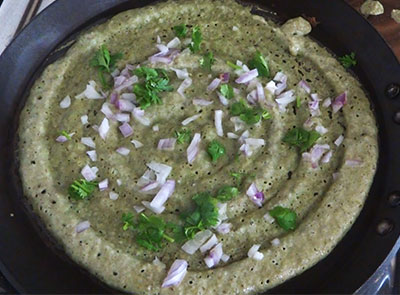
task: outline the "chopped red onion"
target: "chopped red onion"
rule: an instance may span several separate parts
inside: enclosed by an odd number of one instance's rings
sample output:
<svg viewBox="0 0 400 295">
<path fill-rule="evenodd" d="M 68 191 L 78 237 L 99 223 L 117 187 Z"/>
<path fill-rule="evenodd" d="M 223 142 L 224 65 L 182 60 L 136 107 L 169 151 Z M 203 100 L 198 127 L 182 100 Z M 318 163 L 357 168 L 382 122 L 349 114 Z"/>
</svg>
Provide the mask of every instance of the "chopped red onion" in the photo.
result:
<svg viewBox="0 0 400 295">
<path fill-rule="evenodd" d="M 213 101 L 209 101 L 204 99 L 193 99 L 193 103 L 194 105 L 207 106 L 213 104 Z"/>
<path fill-rule="evenodd" d="M 121 122 L 125 123 L 130 121 L 130 115 L 128 114 L 122 113 L 118 113 L 114 115 L 114 119 L 120 122 Z"/>
<path fill-rule="evenodd" d="M 312 93 L 314 94 L 311 94 L 312 101 L 308 103 L 309 109 L 312 117 L 313 116 L 319 116 L 321 113 L 319 109 L 319 102 L 320 100 L 317 94 L 316 93 Z"/>
<path fill-rule="evenodd" d="M 206 264 L 209 268 L 211 268 L 217 265 L 220 261 L 223 254 L 222 245 L 222 243 L 218 243 L 209 253 L 209 254 L 204 260 Z"/>
<path fill-rule="evenodd" d="M 165 209 L 165 207 L 153 207 L 149 204 L 151 203 L 147 201 L 142 201 L 142 204 L 148 209 L 157 214 L 158 214 L 162 213 Z"/>
<path fill-rule="evenodd" d="M 192 85 L 192 79 L 190 77 L 186 77 L 188 78 L 185 78 L 178 88 L 177 91 L 183 98 L 186 98 L 184 92 L 186 89 Z"/>
<path fill-rule="evenodd" d="M 262 206 L 264 199 L 264 195 L 260 190 L 259 192 L 254 182 L 251 184 L 246 192 L 247 196 L 249 197 L 251 201 L 259 207 L 263 207 Z"/>
<path fill-rule="evenodd" d="M 218 213 L 218 225 L 223 221 L 229 218 L 227 216 L 226 214 L 227 208 L 227 203 L 217 203 Z"/>
<path fill-rule="evenodd" d="M 160 150 L 173 151 L 175 147 L 176 142 L 176 138 L 167 138 L 165 139 L 160 139 L 158 143 L 157 149 Z"/>
<path fill-rule="evenodd" d="M 244 139 L 244 141 L 245 143 L 251 145 L 249 146 L 258 147 L 265 145 L 265 141 L 264 139 L 254 138 L 248 138 Z"/>
<path fill-rule="evenodd" d="M 156 193 L 155 192 L 154 190 L 159 187 L 159 183 L 157 181 L 154 181 L 150 182 L 144 186 L 140 189 L 140 192 L 152 194 Z"/>
<path fill-rule="evenodd" d="M 111 191 L 109 194 L 109 198 L 112 200 L 117 200 L 119 196 L 117 193 Z"/>
<path fill-rule="evenodd" d="M 113 91 L 110 96 L 110 103 L 115 105 L 118 100 L 118 93 L 114 91 Z M 122 76 L 123 79 L 127 79 L 126 78 Z M 115 84 L 114 86 L 116 86 Z M 115 83 L 116 85 L 116 82 Z"/>
<path fill-rule="evenodd" d="M 275 94 L 275 92 L 277 89 L 276 83 L 272 80 L 266 84 L 266 88 L 271 94 Z"/>
<path fill-rule="evenodd" d="M 96 150 L 90 150 L 92 151 L 87 151 L 86 153 L 92 161 L 97 161 L 97 154 Z"/>
<path fill-rule="evenodd" d="M 309 118 L 303 123 L 303 127 L 309 130 L 315 123 L 311 118 Z"/>
<path fill-rule="evenodd" d="M 279 107 L 280 112 L 285 112 L 288 104 L 296 100 L 296 98 L 293 90 L 289 90 L 279 95 L 275 100 L 277 103 Z"/>
<path fill-rule="evenodd" d="M 134 110 L 132 112 L 133 117 L 141 124 L 147 126 L 149 126 L 151 123 L 150 119 L 144 116 L 145 113 L 144 110 L 141 109 L 137 107 L 138 108 L 134 108 Z"/>
<path fill-rule="evenodd" d="M 118 109 L 123 112 L 132 112 L 135 107 L 135 105 L 130 101 L 122 99 L 119 99 L 115 104 Z"/>
<path fill-rule="evenodd" d="M 230 77 L 230 73 L 228 72 L 224 72 L 226 73 L 221 73 L 219 76 L 220 81 L 221 79 L 221 83 L 225 83 L 224 84 L 229 82 Z"/>
<path fill-rule="evenodd" d="M 230 258 L 230 256 L 224 253 L 221 257 L 221 259 L 223 262 L 227 262 Z"/>
<path fill-rule="evenodd" d="M 195 114 L 197 115 L 194 115 L 185 119 L 186 120 L 183 120 L 181 124 L 184 126 L 185 126 L 192 122 L 193 121 L 198 119 L 198 117 L 199 119 L 201 115 L 199 114 Z"/>
<path fill-rule="evenodd" d="M 167 45 L 167 48 L 177 48 L 181 43 L 179 38 L 177 37 L 173 38 Z"/>
<path fill-rule="evenodd" d="M 174 286 L 178 286 L 186 275 L 188 263 L 184 260 L 179 259 L 175 260 L 170 269 L 168 272 L 167 276 L 164 280 L 162 284 L 162 288 L 164 288 Z"/>
<path fill-rule="evenodd" d="M 235 117 L 231 117 L 230 120 L 230 121 L 235 124 L 234 125 L 235 132 L 240 130 L 244 128 L 245 126 L 245 122 L 240 119 L 240 117 L 233 116 Z"/>
<path fill-rule="evenodd" d="M 159 51 L 159 52 L 161 55 L 165 55 L 169 50 L 169 49 L 166 45 L 162 44 L 156 44 L 156 46 Z"/>
<path fill-rule="evenodd" d="M 161 185 L 165 183 L 167 178 L 170 173 L 173 167 L 152 161 L 150 163 L 146 164 L 148 168 L 149 168 L 155 172 L 157 182 Z"/>
<path fill-rule="evenodd" d="M 276 95 L 280 95 L 287 87 L 287 77 L 284 73 L 280 72 L 278 72 L 273 79 L 276 83 L 276 89 L 274 93 Z"/>
<path fill-rule="evenodd" d="M 323 103 L 322 106 L 326 108 L 330 106 L 332 102 L 331 103 L 331 98 L 326 98 Z"/>
<path fill-rule="evenodd" d="M 122 134 L 125 138 L 131 136 L 133 133 L 133 128 L 126 122 L 124 123 L 120 126 L 119 125 L 119 130 L 120 130 Z"/>
<path fill-rule="evenodd" d="M 207 242 L 203 244 L 200 248 L 200 252 L 203 253 L 209 250 L 213 247 L 218 243 L 218 240 L 215 234 L 213 234 L 208 240 Z"/>
<path fill-rule="evenodd" d="M 100 136 L 103 140 L 105 140 L 110 128 L 108 119 L 106 118 L 104 118 L 100 126 L 99 127 L 98 131 Z"/>
<path fill-rule="evenodd" d="M 316 131 L 322 135 L 326 134 L 328 131 L 328 129 L 321 125 L 317 125 L 315 129 Z"/>
<path fill-rule="evenodd" d="M 145 209 L 145 207 L 141 205 L 136 205 L 132 207 L 134 208 L 134 210 L 138 213 L 140 213 L 144 211 Z"/>
<path fill-rule="evenodd" d="M 188 148 L 187 149 L 187 159 L 189 164 L 192 164 L 196 157 L 199 151 L 199 145 L 201 141 L 201 137 L 199 133 L 195 133 L 191 142 Z"/>
<path fill-rule="evenodd" d="M 234 31 L 238 31 L 239 29 L 237 26 L 233 26 L 232 29 Z"/>
<path fill-rule="evenodd" d="M 131 77 L 127 79 L 119 86 L 114 89 L 114 91 L 118 92 L 118 93 L 134 84 L 138 82 L 138 77 L 134 75 L 134 76 Z"/>
<path fill-rule="evenodd" d="M 212 92 L 220 85 L 221 81 L 221 79 L 217 78 L 216 78 L 208 85 L 207 90 L 208 92 Z"/>
<path fill-rule="evenodd" d="M 128 64 L 126 64 L 125 68 L 122 70 L 120 74 L 123 76 L 126 76 L 124 77 L 129 78 L 131 76 L 130 73 L 131 71 L 135 69 L 136 68 L 132 65 Z"/>
<path fill-rule="evenodd" d="M 144 144 L 139 141 L 134 139 L 132 140 L 131 141 L 131 142 L 135 147 L 136 148 L 138 149 L 139 148 L 143 146 L 143 145 Z"/>
<path fill-rule="evenodd" d="M 302 80 L 301 80 L 298 85 L 301 88 L 308 94 L 312 93 L 311 92 L 311 88 L 307 83 L 306 81 Z"/>
<path fill-rule="evenodd" d="M 232 225 L 231 223 L 221 223 L 216 229 L 219 233 L 224 235 L 225 234 L 229 233 L 231 229 Z"/>
<path fill-rule="evenodd" d="M 263 217 L 265 220 L 271 224 L 275 222 L 275 219 L 267 212 Z"/>
<path fill-rule="evenodd" d="M 129 77 L 123 76 L 125 75 L 121 75 L 114 78 L 114 88 L 118 87 L 124 83 Z M 113 104 L 117 101 L 118 97 L 118 92 L 114 91 L 113 91 L 110 97 L 110 102 Z"/>
<path fill-rule="evenodd" d="M 208 230 L 204 230 L 197 233 L 195 235 L 193 239 L 189 240 L 182 245 L 181 249 L 188 254 L 192 255 L 193 254 L 206 242 L 208 238 L 212 237 L 212 232 Z"/>
<path fill-rule="evenodd" d="M 89 99 L 104 99 L 105 97 L 96 91 L 95 87 L 97 85 L 95 81 L 91 80 L 87 85 L 85 91 L 84 91 L 80 94 L 76 96 L 74 98 L 81 99 L 85 97 Z"/>
<path fill-rule="evenodd" d="M 229 103 L 228 99 L 219 92 L 217 90 L 217 94 L 220 101 L 222 105 L 227 106 Z"/>
<path fill-rule="evenodd" d="M 56 140 L 58 142 L 63 143 L 69 140 L 68 139 L 66 136 L 62 135 L 61 135 L 57 137 Z"/>
<path fill-rule="evenodd" d="M 159 130 L 159 126 L 158 125 L 154 125 L 153 127 L 152 125 L 152 129 L 154 132 L 158 132 Z"/>
<path fill-rule="evenodd" d="M 175 49 L 169 49 L 166 53 L 164 49 L 163 50 L 149 57 L 149 61 L 153 64 L 158 62 L 160 63 L 169 64 L 173 62 L 173 61 L 177 56 L 180 53 L 179 50 Z M 162 44 L 158 45 L 159 46 Z"/>
<path fill-rule="evenodd" d="M 241 135 L 238 140 L 240 144 L 241 143 L 244 143 L 247 138 L 249 138 L 249 134 L 250 134 L 248 130 L 245 130 Z"/>
<path fill-rule="evenodd" d="M 258 251 L 260 247 L 260 244 L 255 244 L 249 249 L 248 253 L 248 257 L 257 260 L 261 260 L 263 259 L 263 255 L 262 253 Z"/>
<path fill-rule="evenodd" d="M 75 228 L 75 232 L 78 233 L 80 233 L 90 228 L 90 222 L 88 221 L 84 221 L 79 223 L 78 223 Z"/>
<path fill-rule="evenodd" d="M 335 113 L 339 111 L 347 102 L 347 92 L 345 92 L 339 95 L 339 96 L 335 98 L 334 102 L 332 104 L 333 113 Z"/>
<path fill-rule="evenodd" d="M 302 156 L 305 160 L 311 162 L 311 165 L 314 169 L 318 167 L 318 163 L 326 151 L 330 150 L 330 149 L 329 145 L 325 144 L 321 145 L 322 144 L 315 144 L 312 148 L 310 152 L 311 153 L 303 153 Z"/>
<path fill-rule="evenodd" d="M 92 169 L 89 165 L 85 165 L 83 169 L 81 171 L 82 176 L 88 181 L 92 181 L 97 178 L 96 172 L 96 167 L 92 167 Z"/>
<path fill-rule="evenodd" d="M 344 137 L 345 136 L 341 135 L 335 140 L 334 144 L 339 147 L 342 143 L 344 139 Z"/>
<path fill-rule="evenodd" d="M 228 138 L 233 139 L 237 139 L 240 137 L 236 134 L 231 132 L 228 132 L 227 135 Z"/>
<path fill-rule="evenodd" d="M 184 69 L 171 68 L 176 74 L 178 79 L 179 79 L 183 80 L 189 77 L 189 74 L 186 68 Z"/>
<path fill-rule="evenodd" d="M 81 139 L 81 143 L 87 146 L 92 148 L 96 148 L 95 142 L 94 142 L 92 138 L 88 137 L 82 137 Z"/>
<path fill-rule="evenodd" d="M 106 190 L 108 187 L 108 180 L 107 178 L 98 183 L 99 190 L 102 191 Z"/>
<path fill-rule="evenodd" d="M 327 163 L 329 162 L 331 158 L 333 153 L 331 149 L 330 151 L 329 151 L 322 157 L 321 162 L 323 163 Z"/>
<path fill-rule="evenodd" d="M 157 44 L 160 44 L 161 43 L 161 39 L 159 35 L 157 35 L 157 40 L 156 38 Z"/>
<path fill-rule="evenodd" d="M 276 247 L 280 245 L 280 240 L 277 238 L 273 239 L 271 242 L 272 246 Z"/>
<path fill-rule="evenodd" d="M 121 179 L 117 179 L 116 181 L 118 186 L 121 186 L 122 184 L 122 183 Z"/>
<path fill-rule="evenodd" d="M 60 103 L 60 107 L 64 109 L 69 107 L 71 104 L 71 99 L 69 95 L 67 95 Z"/>
<path fill-rule="evenodd" d="M 122 95 L 121 93 L 121 98 L 126 100 L 130 101 L 135 104 L 137 103 L 136 99 L 136 95 L 133 93 L 123 93 Z"/>
<path fill-rule="evenodd" d="M 257 83 L 256 89 L 257 93 L 257 98 L 258 102 L 264 102 L 265 100 L 265 95 L 264 88 L 263 88 L 261 83 Z"/>
<path fill-rule="evenodd" d="M 81 122 L 84 126 L 85 125 L 89 123 L 88 120 L 88 116 L 87 115 L 83 115 L 82 117 L 81 115 Z"/>
<path fill-rule="evenodd" d="M 255 89 L 253 90 L 249 93 L 248 92 L 247 98 L 248 102 L 252 105 L 255 105 L 257 103 L 258 99 L 257 94 L 257 90 Z"/>
<path fill-rule="evenodd" d="M 161 187 L 159 191 L 155 196 L 152 201 L 151 200 L 150 206 L 154 208 L 161 208 L 170 197 L 173 193 L 175 189 L 175 181 L 173 180 L 167 180 Z"/>
<path fill-rule="evenodd" d="M 121 155 L 126 156 L 130 153 L 130 149 L 129 149 L 125 147 L 120 147 L 116 149 L 116 152 L 120 154 Z"/>
<path fill-rule="evenodd" d="M 362 161 L 357 159 L 348 159 L 345 161 L 345 165 L 351 167 L 357 167 L 361 165 L 362 163 Z"/>
<path fill-rule="evenodd" d="M 111 76 L 114 78 L 118 76 L 119 74 L 120 76 L 120 73 L 119 69 L 116 68 L 112 73 L 111 71 Z"/>
<path fill-rule="evenodd" d="M 112 119 L 114 119 L 114 115 L 112 109 L 111 111 L 110 104 L 106 102 L 102 105 L 101 111 L 106 117 L 106 118 L 114 120 Z"/>
<path fill-rule="evenodd" d="M 249 82 L 255 78 L 258 77 L 258 70 L 256 69 L 254 69 L 247 72 L 246 72 L 240 76 L 235 80 L 236 83 L 241 84 Z"/>
<path fill-rule="evenodd" d="M 214 118 L 215 124 L 216 132 L 218 136 L 222 137 L 224 136 L 222 122 L 223 115 L 223 111 L 221 110 L 215 110 L 215 114 Z"/>
</svg>

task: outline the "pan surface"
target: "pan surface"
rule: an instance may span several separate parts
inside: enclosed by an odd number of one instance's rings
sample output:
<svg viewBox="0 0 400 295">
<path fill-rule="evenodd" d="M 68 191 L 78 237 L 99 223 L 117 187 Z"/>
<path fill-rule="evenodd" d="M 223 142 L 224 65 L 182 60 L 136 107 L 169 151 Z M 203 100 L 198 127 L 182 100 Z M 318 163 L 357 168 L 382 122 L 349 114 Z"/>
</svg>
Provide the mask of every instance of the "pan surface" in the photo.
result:
<svg viewBox="0 0 400 295">
<path fill-rule="evenodd" d="M 273 289 L 268 293 L 353 293 L 368 279 L 383 261 L 393 247 L 400 233 L 400 209 L 396 206 L 400 201 L 400 194 L 392 194 L 400 190 L 400 182 L 396 179 L 400 172 L 400 157 L 396 156 L 400 148 L 400 126 L 393 118 L 400 122 L 400 113 L 395 115 L 400 109 L 400 96 L 395 86 L 387 91 L 389 85 L 400 81 L 400 66 L 395 56 L 379 34 L 355 11 L 341 0 L 304 0 L 300 1 L 284 0 L 242 1 L 247 4 L 254 4 L 271 11 L 275 11 L 281 20 L 301 15 L 317 18 L 320 23 L 312 32 L 313 37 L 338 55 L 355 51 L 358 63 L 354 71 L 370 95 L 378 123 L 380 148 L 378 168 L 369 196 L 361 213 L 353 227 L 327 258 L 302 274 Z M 0 155 L 1 159 L 0 178 L 0 269 L 15 288 L 22 293 L 116 293 L 70 260 L 50 237 L 43 231 L 24 204 L 15 156 L 18 115 L 32 83 L 44 67 L 62 55 L 68 46 L 60 50 L 55 49 L 71 40 L 83 29 L 107 19 L 116 13 L 148 4 L 153 1 L 111 0 L 94 1 L 90 0 L 57 1 L 32 21 L 18 36 L 0 57 Z M 254 13 L 271 17 L 272 13 L 259 9 L 254 9 Z M 377 225 L 384 230 L 382 235 L 377 233 Z"/>
</svg>

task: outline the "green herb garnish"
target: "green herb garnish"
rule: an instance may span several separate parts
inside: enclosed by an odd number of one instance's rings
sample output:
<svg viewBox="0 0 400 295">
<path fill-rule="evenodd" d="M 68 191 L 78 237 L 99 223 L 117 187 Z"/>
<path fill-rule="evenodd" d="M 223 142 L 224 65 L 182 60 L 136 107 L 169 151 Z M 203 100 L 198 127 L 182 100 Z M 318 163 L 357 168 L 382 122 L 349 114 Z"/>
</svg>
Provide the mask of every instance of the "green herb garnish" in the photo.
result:
<svg viewBox="0 0 400 295">
<path fill-rule="evenodd" d="M 339 60 L 343 66 L 347 69 L 353 66 L 357 65 L 357 60 L 355 58 L 356 56 L 354 52 L 349 53 L 351 54 L 347 54 L 341 57 L 339 57 Z"/>
<path fill-rule="evenodd" d="M 249 67 L 252 69 L 257 68 L 259 76 L 267 77 L 267 79 L 270 75 L 270 73 L 268 65 L 265 59 L 261 54 L 259 51 L 257 51 L 254 57 L 249 63 Z"/>
<path fill-rule="evenodd" d="M 235 64 L 229 61 L 226 62 L 228 66 L 229 66 L 235 70 L 241 70 L 242 68 L 242 67 Z"/>
<path fill-rule="evenodd" d="M 266 110 L 264 110 L 261 115 L 263 119 L 268 120 L 266 119 L 271 119 L 272 117 L 270 113 Z"/>
<path fill-rule="evenodd" d="M 297 96 L 296 99 L 296 107 L 299 108 L 301 107 L 301 100 L 300 96 Z"/>
<path fill-rule="evenodd" d="M 177 37 L 182 38 L 186 36 L 187 32 L 187 26 L 185 24 L 181 24 L 179 25 L 173 27 L 173 28 Z"/>
<path fill-rule="evenodd" d="M 211 158 L 212 158 L 212 162 L 214 162 L 215 163 L 218 159 L 224 155 L 225 155 L 226 151 L 224 146 L 222 144 L 215 140 L 212 140 L 208 146 L 207 151 Z"/>
<path fill-rule="evenodd" d="M 94 67 L 98 69 L 100 81 L 103 87 L 107 89 L 111 87 L 111 85 L 107 82 L 105 76 L 104 78 L 104 73 L 111 73 L 115 68 L 115 67 L 117 60 L 121 59 L 123 55 L 120 53 L 114 54 L 112 55 L 109 50 L 104 46 L 106 45 L 102 45 L 100 49 L 96 52 L 94 57 L 89 62 L 90 66 Z"/>
<path fill-rule="evenodd" d="M 243 181 L 243 179 L 246 175 L 246 173 L 238 172 L 231 172 L 230 174 L 234 179 L 236 183 L 236 185 L 240 187 Z"/>
<path fill-rule="evenodd" d="M 189 46 L 190 50 L 195 53 L 196 51 L 197 53 L 200 49 L 200 47 L 202 39 L 202 35 L 199 26 L 195 26 L 193 29 L 192 36 L 192 41 L 190 45 Z"/>
<path fill-rule="evenodd" d="M 280 227 L 287 231 L 296 229 L 296 224 L 297 216 L 295 212 L 293 210 L 279 206 L 277 206 L 270 210 L 269 213 L 277 222 Z"/>
<path fill-rule="evenodd" d="M 70 197 L 76 200 L 82 200 L 89 197 L 91 195 L 98 184 L 97 182 L 87 181 L 83 179 L 81 179 L 73 182 L 68 189 L 68 193 Z"/>
<path fill-rule="evenodd" d="M 228 84 L 223 84 L 222 86 L 221 84 L 220 91 L 221 93 L 225 98 L 230 99 L 234 97 L 234 92 L 233 87 Z"/>
<path fill-rule="evenodd" d="M 218 190 L 215 198 L 223 202 L 226 202 L 232 199 L 238 195 L 239 191 L 237 187 L 229 186 L 230 185 L 226 185 L 224 186 Z"/>
<path fill-rule="evenodd" d="M 63 136 L 64 136 L 69 140 L 71 140 L 71 136 L 66 132 L 68 131 L 63 130 L 63 132 L 62 130 L 60 134 Z"/>
<path fill-rule="evenodd" d="M 282 141 L 291 145 L 299 147 L 301 152 L 305 152 L 307 150 L 320 138 L 320 134 L 317 132 L 313 130 L 312 131 L 308 131 L 302 128 L 297 127 L 287 132 L 287 133 L 282 140 L 284 140 Z"/>
<path fill-rule="evenodd" d="M 191 131 L 183 128 L 179 131 L 175 131 L 174 134 L 177 139 L 177 142 L 180 144 L 182 144 L 186 142 L 190 142 L 191 138 Z"/>
<path fill-rule="evenodd" d="M 240 101 L 235 103 L 231 105 L 230 113 L 235 116 L 239 116 L 240 119 L 246 123 L 250 125 L 252 125 L 257 123 L 262 119 L 260 118 L 269 119 L 271 118 L 271 116 L 268 111 L 264 110 L 260 108 L 252 108 L 248 107 L 244 100 L 242 98 Z"/>
<path fill-rule="evenodd" d="M 215 60 L 212 52 L 207 52 L 209 53 L 204 54 L 202 58 L 200 58 L 199 62 L 202 68 L 207 69 L 205 70 L 211 71 L 211 66 L 214 64 Z"/>
<path fill-rule="evenodd" d="M 133 72 L 140 77 L 144 78 L 146 82 L 139 84 L 135 84 L 133 91 L 136 96 L 141 108 L 144 109 L 154 104 L 162 104 L 161 98 L 159 96 L 160 92 L 168 91 L 172 91 L 173 87 L 169 83 L 169 78 L 166 71 L 162 69 L 155 69 L 144 67 L 140 67 Z"/>
<path fill-rule="evenodd" d="M 134 229 L 134 226 L 133 215 L 130 211 L 129 213 L 123 213 L 122 216 L 122 221 L 124 222 L 123 226 L 123 230 L 125 231 L 129 229 Z"/>
</svg>

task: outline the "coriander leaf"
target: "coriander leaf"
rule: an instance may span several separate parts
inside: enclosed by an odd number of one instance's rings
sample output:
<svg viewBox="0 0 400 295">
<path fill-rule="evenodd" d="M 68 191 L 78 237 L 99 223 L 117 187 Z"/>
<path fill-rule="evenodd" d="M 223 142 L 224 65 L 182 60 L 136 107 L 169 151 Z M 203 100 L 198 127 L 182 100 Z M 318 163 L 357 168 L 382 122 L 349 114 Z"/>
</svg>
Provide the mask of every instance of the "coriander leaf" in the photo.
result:
<svg viewBox="0 0 400 295">
<path fill-rule="evenodd" d="M 96 187 L 97 187 L 98 183 L 96 182 L 87 181 L 83 179 L 81 179 L 73 182 L 68 189 L 68 193 L 70 197 L 76 200 L 82 200 L 89 197 L 93 192 Z"/>
<path fill-rule="evenodd" d="M 357 65 L 357 61 L 355 57 L 356 56 L 354 52 L 349 53 L 351 54 L 347 54 L 341 57 L 339 57 L 339 60 L 346 69 L 351 68 L 349 67 L 353 66 Z"/>
<path fill-rule="evenodd" d="M 242 67 L 235 64 L 229 61 L 227 61 L 227 65 L 234 69 L 235 70 L 241 70 L 242 68 Z"/>
<path fill-rule="evenodd" d="M 234 94 L 233 87 L 228 84 L 223 84 L 222 86 L 221 84 L 220 91 L 221 93 L 225 98 L 230 99 L 234 97 Z"/>
<path fill-rule="evenodd" d="M 261 76 L 266 77 L 268 78 L 270 75 L 270 73 L 268 65 L 265 59 L 261 54 L 259 51 L 257 51 L 254 57 L 249 63 L 249 67 L 252 69 L 257 68 L 260 77 Z"/>
<path fill-rule="evenodd" d="M 114 70 L 117 60 L 121 59 L 123 55 L 120 53 L 114 54 L 112 55 L 109 50 L 104 46 L 106 45 L 102 45 L 100 49 L 96 52 L 94 57 L 89 61 L 90 66 L 94 67 L 98 69 L 99 77 L 101 83 L 104 88 L 110 88 L 111 86 L 107 81 L 105 77 L 104 78 L 104 73 L 111 73 L 112 70 Z"/>
<path fill-rule="evenodd" d="M 129 228 L 134 229 L 135 226 L 133 220 L 133 214 L 129 212 L 130 213 L 123 213 L 122 216 L 122 221 L 124 222 L 123 226 L 123 230 L 125 231 L 129 229 Z"/>
<path fill-rule="evenodd" d="M 224 146 L 222 144 L 215 140 L 212 140 L 208 146 L 207 151 L 211 158 L 212 158 L 212 162 L 216 162 L 221 156 L 225 155 L 226 151 Z"/>
<path fill-rule="evenodd" d="M 233 103 L 231 107 L 230 112 L 233 116 L 237 116 L 241 114 L 246 111 L 247 107 L 247 105 L 243 99 L 242 99 L 238 102 Z"/>
<path fill-rule="evenodd" d="M 310 131 L 304 130 L 306 129 L 296 127 L 289 131 L 287 133 L 282 140 L 282 141 L 291 145 L 299 147 L 301 152 L 303 152 L 307 150 L 320 138 L 320 134 L 314 130 Z"/>
<path fill-rule="evenodd" d="M 232 186 L 226 185 L 225 185 L 217 191 L 217 194 L 215 198 L 223 202 L 226 202 L 237 196 L 239 192 L 238 188 Z"/>
<path fill-rule="evenodd" d="M 191 138 L 191 131 L 188 129 L 187 129 L 184 128 L 179 131 L 175 131 L 174 134 L 177 139 L 177 142 L 180 144 L 182 144 L 186 142 L 190 142 Z"/>
<path fill-rule="evenodd" d="M 277 221 L 278 225 L 282 227 L 282 228 L 287 231 L 296 229 L 296 225 L 297 215 L 293 210 L 279 206 L 277 206 L 271 210 L 270 209 L 269 214 Z"/>
<path fill-rule="evenodd" d="M 202 35 L 199 26 L 195 26 L 193 29 L 192 34 L 192 41 L 190 45 L 189 46 L 190 50 L 195 53 L 196 51 L 197 53 L 200 49 L 202 39 Z"/>
<path fill-rule="evenodd" d="M 200 58 L 199 62 L 202 68 L 207 69 L 209 71 L 211 71 L 211 66 L 214 64 L 215 60 L 212 52 L 207 52 L 209 53 L 204 54 L 202 58 Z"/>
<path fill-rule="evenodd" d="M 62 130 L 60 134 L 63 136 L 64 136 L 69 140 L 71 140 L 71 136 L 64 130 L 63 131 Z"/>
<path fill-rule="evenodd" d="M 181 24 L 179 25 L 173 27 L 173 28 L 177 37 L 182 38 L 186 36 L 187 32 L 187 26 L 185 24 Z"/>
<path fill-rule="evenodd" d="M 231 172 L 230 174 L 235 180 L 237 186 L 241 186 L 243 180 L 243 177 L 247 176 L 246 175 L 246 173 L 238 172 Z"/>
<path fill-rule="evenodd" d="M 239 115 L 239 118 L 246 123 L 250 125 L 252 125 L 258 123 L 261 119 L 261 115 L 259 110 L 257 109 L 255 109 L 247 108 L 243 113 Z"/>
<path fill-rule="evenodd" d="M 266 119 L 270 119 L 271 117 L 268 111 L 264 110 L 260 108 L 252 108 L 248 107 L 244 100 L 242 98 L 240 101 L 235 103 L 231 105 L 230 113 L 235 116 L 239 116 L 240 119 L 246 123 L 250 125 L 258 123 L 261 119 L 261 118 Z"/>
<path fill-rule="evenodd" d="M 298 95 L 296 98 L 296 107 L 299 108 L 301 107 L 301 99 Z"/>
<path fill-rule="evenodd" d="M 271 119 L 272 116 L 271 115 L 267 110 L 265 110 L 261 113 L 263 114 L 261 115 L 263 119 L 268 120 L 266 119 Z"/>
<path fill-rule="evenodd" d="M 212 197 L 211 196 L 208 192 L 197 194 L 191 199 L 193 199 L 198 207 L 198 208 L 201 218 L 200 222 L 203 227 L 206 228 L 216 225 L 218 222 L 218 208 L 217 206 L 218 200 Z"/>
<path fill-rule="evenodd" d="M 152 68 L 144 67 L 140 67 L 134 70 L 134 74 L 138 76 L 138 77 L 142 77 L 146 79 L 147 80 L 153 79 L 158 77 L 158 73 L 156 69 Z"/>
</svg>

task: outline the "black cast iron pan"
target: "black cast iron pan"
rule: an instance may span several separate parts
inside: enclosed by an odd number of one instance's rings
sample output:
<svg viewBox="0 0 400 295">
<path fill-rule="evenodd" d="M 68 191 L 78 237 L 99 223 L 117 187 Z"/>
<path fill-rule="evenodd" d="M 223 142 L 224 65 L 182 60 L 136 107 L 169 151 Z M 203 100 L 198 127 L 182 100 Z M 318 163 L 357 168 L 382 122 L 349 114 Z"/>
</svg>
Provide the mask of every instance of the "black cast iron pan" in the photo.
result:
<svg viewBox="0 0 400 295">
<path fill-rule="evenodd" d="M 368 279 L 383 261 L 393 247 L 400 234 L 400 209 L 396 205 L 400 204 L 400 180 L 400 123 L 400 101 L 399 88 L 390 84 L 400 82 L 400 65 L 390 48 L 368 22 L 342 0 L 265 0 L 261 1 L 243 1 L 278 13 L 277 19 L 283 20 L 300 15 L 315 16 L 320 23 L 312 32 L 313 37 L 338 55 L 351 52 L 356 52 L 358 63 L 354 71 L 370 95 L 379 127 L 380 152 L 378 169 L 366 204 L 353 227 L 328 257 L 306 272 L 273 289 L 268 293 L 353 293 Z M 104 21 L 119 12 L 149 4 L 153 1 L 115 0 L 58 0 L 32 21 L 17 37 L 0 57 L 0 229 L 0 269 L 19 293 L 116 293 L 70 260 L 50 237 L 41 228 L 25 207 L 21 190 L 15 158 L 18 115 L 32 83 L 44 67 L 65 53 L 65 49 L 54 51 L 61 45 L 75 37 L 80 31 L 94 24 Z M 269 17 L 274 16 L 262 9 L 254 9 L 254 13 Z"/>
</svg>

